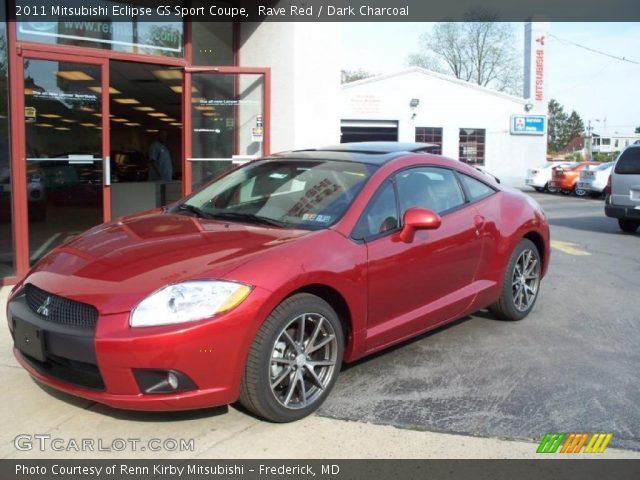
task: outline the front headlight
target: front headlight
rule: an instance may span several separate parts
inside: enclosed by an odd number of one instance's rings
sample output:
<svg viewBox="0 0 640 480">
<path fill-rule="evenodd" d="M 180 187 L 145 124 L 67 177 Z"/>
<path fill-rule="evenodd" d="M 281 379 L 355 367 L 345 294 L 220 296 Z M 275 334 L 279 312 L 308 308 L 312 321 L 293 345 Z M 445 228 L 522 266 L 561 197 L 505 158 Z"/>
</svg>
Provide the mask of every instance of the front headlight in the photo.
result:
<svg viewBox="0 0 640 480">
<path fill-rule="evenodd" d="M 157 291 L 146 298 L 135 307 L 131 313 L 129 322 L 131 327 L 155 326 L 195 321 L 204 319 L 231 310 L 244 301 L 251 291 L 251 287 L 236 282 L 213 280 L 203 280 L 199 281 L 188 281 L 167 286 Z"/>
</svg>

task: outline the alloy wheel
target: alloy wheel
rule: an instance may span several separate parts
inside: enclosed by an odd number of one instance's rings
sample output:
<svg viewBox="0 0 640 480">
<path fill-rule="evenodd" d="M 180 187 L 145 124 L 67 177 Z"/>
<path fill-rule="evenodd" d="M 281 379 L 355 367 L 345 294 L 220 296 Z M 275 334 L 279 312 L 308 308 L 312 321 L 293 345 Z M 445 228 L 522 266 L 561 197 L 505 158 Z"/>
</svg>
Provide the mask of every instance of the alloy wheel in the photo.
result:
<svg viewBox="0 0 640 480">
<path fill-rule="evenodd" d="M 540 263 L 537 256 L 531 249 L 524 249 L 519 256 L 514 267 L 512 279 L 512 296 L 515 308 L 521 312 L 528 310 L 533 304 L 537 295 L 540 281 Z"/>
<path fill-rule="evenodd" d="M 332 325 L 323 315 L 316 313 L 304 313 L 292 319 L 279 334 L 273 346 L 270 360 L 269 379 L 271 391 L 278 402 L 283 406 L 290 409 L 302 409 L 317 401 L 329 384 L 334 374 L 338 352 L 338 347 L 336 335 Z"/>
</svg>

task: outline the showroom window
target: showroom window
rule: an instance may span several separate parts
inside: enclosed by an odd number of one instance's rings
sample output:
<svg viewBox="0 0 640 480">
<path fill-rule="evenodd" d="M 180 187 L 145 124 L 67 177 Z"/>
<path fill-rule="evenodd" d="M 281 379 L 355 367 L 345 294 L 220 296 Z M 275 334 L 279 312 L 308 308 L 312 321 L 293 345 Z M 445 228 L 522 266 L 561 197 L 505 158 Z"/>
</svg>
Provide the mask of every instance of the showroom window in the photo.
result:
<svg viewBox="0 0 640 480">
<path fill-rule="evenodd" d="M 483 165 L 485 160 L 485 129 L 462 128 L 459 132 L 459 160 L 469 164 L 479 165 Z"/>
<path fill-rule="evenodd" d="M 439 155 L 442 154 L 442 141 L 443 129 L 438 127 L 416 127 L 415 132 L 415 142 L 432 144 L 438 146 L 429 152 Z"/>
<path fill-rule="evenodd" d="M 70 21 L 61 16 L 59 22 L 17 22 L 17 40 L 63 45 L 89 47 L 127 53 L 153 55 L 182 58 L 184 54 L 183 41 L 183 21 L 167 21 L 165 16 L 155 15 L 148 21 L 137 21 L 138 18 L 114 22 L 107 19 L 94 21 Z M 121 1 L 117 2 L 107 2 L 101 7 L 124 9 L 135 3 L 131 1 Z M 123 15 L 123 19 L 130 18 Z"/>
</svg>

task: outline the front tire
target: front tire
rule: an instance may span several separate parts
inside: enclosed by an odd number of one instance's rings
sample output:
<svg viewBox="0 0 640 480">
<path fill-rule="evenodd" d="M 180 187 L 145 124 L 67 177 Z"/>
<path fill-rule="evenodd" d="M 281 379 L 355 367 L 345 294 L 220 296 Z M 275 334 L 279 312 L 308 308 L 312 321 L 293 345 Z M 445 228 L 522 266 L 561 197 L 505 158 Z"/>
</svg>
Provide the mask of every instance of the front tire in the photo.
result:
<svg viewBox="0 0 640 480">
<path fill-rule="evenodd" d="M 640 226 L 640 222 L 639 222 L 628 220 L 619 219 L 618 221 L 620 229 L 624 232 L 629 233 L 635 233 L 638 229 Z"/>
<path fill-rule="evenodd" d="M 532 309 L 538 296 L 540 284 L 541 266 L 540 254 L 535 244 L 527 239 L 522 239 L 516 247 L 511 256 L 505 273 L 501 295 L 497 302 L 490 306 L 489 310 L 498 318 L 504 320 L 520 320 L 527 316 Z"/>
<path fill-rule="evenodd" d="M 342 324 L 332 307 L 319 297 L 302 292 L 286 299 L 270 314 L 257 333 L 247 358 L 240 393 L 240 401 L 245 408 L 270 421 L 283 423 L 298 420 L 312 413 L 323 403 L 335 384 L 342 362 L 344 343 Z"/>
</svg>

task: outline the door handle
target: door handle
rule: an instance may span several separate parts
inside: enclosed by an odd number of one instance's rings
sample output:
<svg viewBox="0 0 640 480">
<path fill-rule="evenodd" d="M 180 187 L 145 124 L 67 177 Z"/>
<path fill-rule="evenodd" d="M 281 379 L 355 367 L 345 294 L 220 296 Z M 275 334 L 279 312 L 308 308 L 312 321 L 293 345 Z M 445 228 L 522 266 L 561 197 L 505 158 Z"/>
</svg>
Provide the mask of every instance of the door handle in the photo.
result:
<svg viewBox="0 0 640 480">
<path fill-rule="evenodd" d="M 474 218 L 474 224 L 477 229 L 478 229 L 482 228 L 485 223 L 485 219 L 484 217 L 480 215 L 476 215 Z"/>
</svg>

